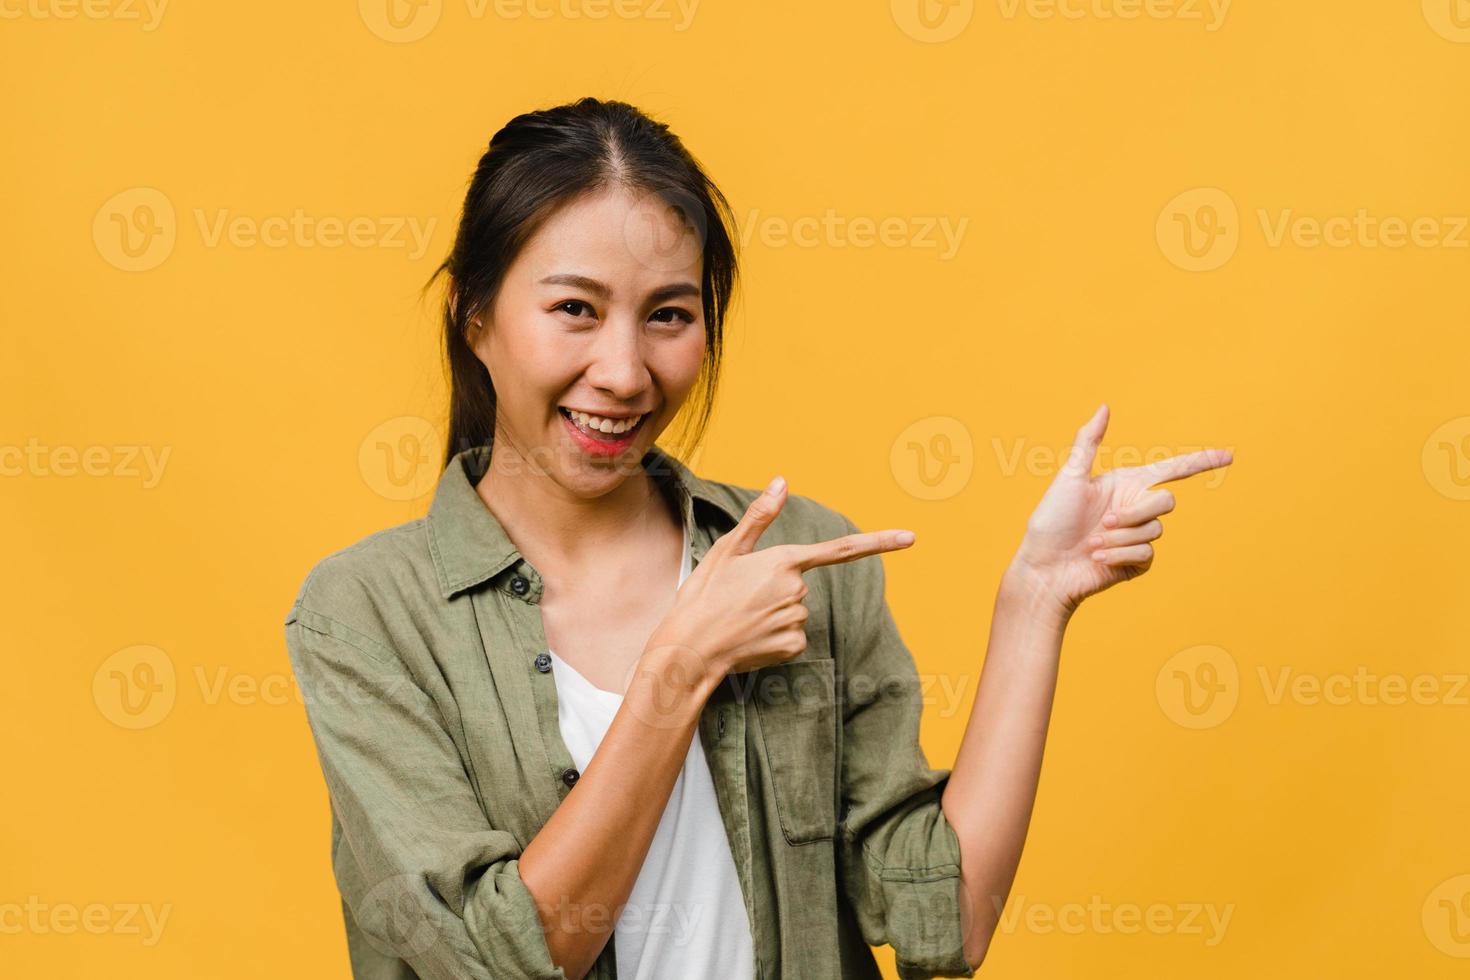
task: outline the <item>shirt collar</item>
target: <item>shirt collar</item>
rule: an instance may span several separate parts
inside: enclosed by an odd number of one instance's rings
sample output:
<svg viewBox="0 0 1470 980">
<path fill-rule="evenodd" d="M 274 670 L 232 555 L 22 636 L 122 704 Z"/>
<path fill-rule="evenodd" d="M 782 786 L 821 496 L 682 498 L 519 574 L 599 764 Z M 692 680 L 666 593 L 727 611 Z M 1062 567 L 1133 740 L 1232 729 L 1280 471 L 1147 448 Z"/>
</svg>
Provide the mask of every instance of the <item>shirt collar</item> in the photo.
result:
<svg viewBox="0 0 1470 980">
<path fill-rule="evenodd" d="M 490 445 L 469 447 L 453 456 L 440 477 L 427 517 L 429 542 L 441 592 L 445 600 L 491 578 L 515 564 L 521 556 L 497 518 L 479 497 L 476 486 L 489 465 Z M 684 463 L 654 444 L 639 461 L 652 477 L 675 489 L 685 523 L 691 530 L 691 549 L 696 561 L 708 547 L 700 536 L 692 534 L 698 516 L 694 502 L 701 502 L 733 526 L 743 515 L 715 483 L 700 478 Z"/>
</svg>

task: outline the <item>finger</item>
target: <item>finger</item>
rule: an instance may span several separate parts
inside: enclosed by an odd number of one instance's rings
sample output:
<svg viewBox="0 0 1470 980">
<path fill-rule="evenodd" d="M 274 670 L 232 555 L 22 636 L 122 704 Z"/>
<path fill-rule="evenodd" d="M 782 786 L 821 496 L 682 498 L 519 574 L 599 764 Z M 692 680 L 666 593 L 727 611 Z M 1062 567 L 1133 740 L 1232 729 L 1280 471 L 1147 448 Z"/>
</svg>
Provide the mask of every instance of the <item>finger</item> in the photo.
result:
<svg viewBox="0 0 1470 980">
<path fill-rule="evenodd" d="M 1111 528 L 1126 528 L 1138 525 L 1172 511 L 1175 505 L 1175 498 L 1171 490 L 1163 489 L 1156 491 L 1150 491 L 1121 511 L 1107 513 L 1103 519 L 1104 526 Z"/>
<path fill-rule="evenodd" d="M 1208 448 L 1193 452 L 1174 456 L 1138 467 L 1138 478 L 1146 481 L 1143 485 L 1148 487 L 1194 475 L 1198 473 L 1228 465 L 1233 461 L 1233 454 L 1229 449 Z"/>
<path fill-rule="evenodd" d="M 1156 540 L 1163 535 L 1163 525 L 1157 518 L 1136 526 L 1123 527 L 1093 535 L 1088 542 L 1092 548 L 1108 548 L 1126 546 Z"/>
<path fill-rule="evenodd" d="M 899 529 L 856 533 L 817 543 L 783 545 L 789 559 L 801 572 L 817 566 L 846 562 L 873 555 L 910 547 L 915 541 L 913 532 Z"/>
<path fill-rule="evenodd" d="M 1079 428 L 1067 461 L 1059 472 L 1075 476 L 1089 476 L 1096 454 L 1109 420 L 1109 411 L 1107 405 L 1102 403 L 1091 418 Z"/>
<path fill-rule="evenodd" d="M 733 554 L 749 554 L 762 533 L 778 516 L 784 504 L 787 494 L 787 485 L 783 477 L 777 475 L 764 491 L 751 502 L 737 525 L 715 542 L 710 549 Z"/>
<path fill-rule="evenodd" d="M 1134 565 L 1146 563 L 1153 559 L 1153 548 L 1151 544 L 1143 543 L 1124 547 L 1099 549 L 1093 552 L 1092 557 L 1095 562 L 1111 566 L 1124 565 Z"/>
</svg>

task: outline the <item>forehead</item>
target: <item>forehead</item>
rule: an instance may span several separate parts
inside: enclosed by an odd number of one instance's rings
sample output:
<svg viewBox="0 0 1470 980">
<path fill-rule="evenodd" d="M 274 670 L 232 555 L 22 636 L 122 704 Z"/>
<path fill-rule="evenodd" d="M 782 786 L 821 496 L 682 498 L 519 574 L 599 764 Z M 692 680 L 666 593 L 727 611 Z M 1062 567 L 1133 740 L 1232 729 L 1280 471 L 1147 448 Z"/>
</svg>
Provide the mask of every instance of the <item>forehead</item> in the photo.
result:
<svg viewBox="0 0 1470 980">
<path fill-rule="evenodd" d="M 666 200 L 654 192 L 615 186 L 581 195 L 553 211 L 528 242 L 515 263 L 533 283 L 548 275 L 571 273 L 591 276 L 607 283 L 616 291 L 653 289 L 680 278 L 699 284 L 702 264 L 702 244 L 697 228 L 682 222 Z"/>
</svg>

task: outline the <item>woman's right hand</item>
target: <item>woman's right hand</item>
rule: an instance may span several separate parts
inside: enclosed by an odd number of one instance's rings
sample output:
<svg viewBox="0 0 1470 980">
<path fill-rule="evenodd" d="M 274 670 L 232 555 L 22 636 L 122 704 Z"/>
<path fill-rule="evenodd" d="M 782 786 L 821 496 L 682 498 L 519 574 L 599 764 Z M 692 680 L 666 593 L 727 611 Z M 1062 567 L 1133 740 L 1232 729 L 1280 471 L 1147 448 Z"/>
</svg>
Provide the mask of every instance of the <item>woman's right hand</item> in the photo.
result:
<svg viewBox="0 0 1470 980">
<path fill-rule="evenodd" d="M 758 538 L 780 513 L 787 497 L 787 485 L 779 475 L 749 506 L 737 526 L 716 540 L 679 589 L 673 608 L 654 632 L 645 652 L 667 651 L 677 664 L 693 660 L 692 668 L 705 679 L 716 683 L 728 673 L 746 671 L 796 658 L 806 649 L 805 624 L 809 614 L 803 602 L 808 590 L 803 578 L 805 570 L 909 547 L 915 541 L 911 532 L 896 529 L 852 534 L 821 542 L 775 545 L 755 551 Z"/>
</svg>

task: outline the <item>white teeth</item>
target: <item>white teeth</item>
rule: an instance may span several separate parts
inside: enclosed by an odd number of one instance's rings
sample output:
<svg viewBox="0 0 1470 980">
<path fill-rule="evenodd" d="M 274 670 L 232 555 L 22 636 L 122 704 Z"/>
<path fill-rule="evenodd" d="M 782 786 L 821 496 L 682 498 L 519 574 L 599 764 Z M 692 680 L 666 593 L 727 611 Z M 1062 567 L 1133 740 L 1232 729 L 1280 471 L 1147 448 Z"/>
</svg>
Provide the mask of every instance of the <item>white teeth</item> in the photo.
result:
<svg viewBox="0 0 1470 980">
<path fill-rule="evenodd" d="M 628 419 L 616 420 L 567 409 L 569 415 L 583 427 L 596 430 L 605 434 L 619 434 L 627 431 L 637 425 L 643 416 L 639 415 Z"/>
</svg>

